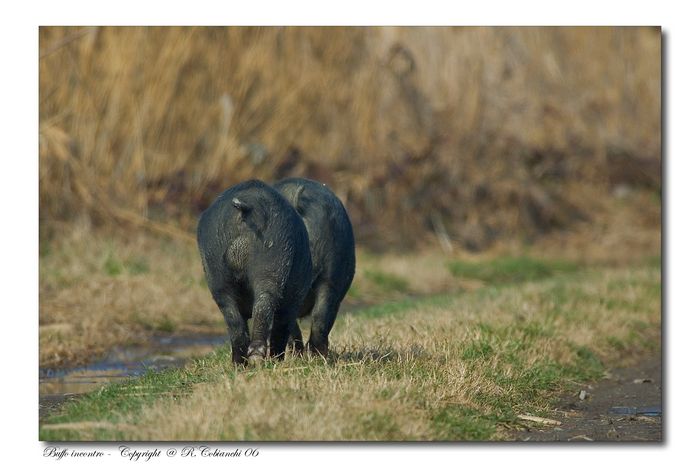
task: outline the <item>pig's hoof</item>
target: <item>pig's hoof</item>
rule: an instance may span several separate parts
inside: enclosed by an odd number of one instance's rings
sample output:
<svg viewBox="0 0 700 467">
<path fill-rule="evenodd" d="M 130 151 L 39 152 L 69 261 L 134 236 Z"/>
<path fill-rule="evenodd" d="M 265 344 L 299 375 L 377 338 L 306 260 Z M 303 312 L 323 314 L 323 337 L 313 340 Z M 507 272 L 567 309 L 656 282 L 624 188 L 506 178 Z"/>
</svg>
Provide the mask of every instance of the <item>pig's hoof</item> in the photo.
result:
<svg viewBox="0 0 700 467">
<path fill-rule="evenodd" d="M 240 366 L 245 365 L 245 358 L 241 355 L 236 355 L 232 357 L 232 362 L 234 366 Z"/>
<path fill-rule="evenodd" d="M 328 346 L 329 345 L 325 344 L 316 345 L 312 343 L 309 343 L 309 352 L 311 355 L 315 355 L 323 357 L 325 359 L 328 355 Z"/>
<path fill-rule="evenodd" d="M 254 366 L 261 366 L 264 361 L 264 357 L 258 354 L 254 354 L 249 356 L 248 356 L 247 360 L 249 365 Z"/>
</svg>

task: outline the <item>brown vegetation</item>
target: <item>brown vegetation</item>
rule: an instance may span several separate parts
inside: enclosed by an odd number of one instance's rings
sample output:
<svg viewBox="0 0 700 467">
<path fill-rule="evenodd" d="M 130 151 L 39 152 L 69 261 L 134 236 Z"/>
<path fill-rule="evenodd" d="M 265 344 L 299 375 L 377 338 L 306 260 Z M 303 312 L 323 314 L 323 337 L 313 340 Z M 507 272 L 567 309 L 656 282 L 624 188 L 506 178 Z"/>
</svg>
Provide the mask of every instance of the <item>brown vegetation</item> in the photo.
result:
<svg viewBox="0 0 700 467">
<path fill-rule="evenodd" d="M 647 190 L 658 193 L 660 186 L 660 29 L 654 28 L 40 28 L 40 216 L 43 231 L 60 221 L 84 220 L 111 225 L 136 225 L 173 236 L 188 237 L 197 215 L 221 189 L 252 176 L 270 181 L 290 175 L 308 176 L 329 183 L 347 204 L 360 242 L 368 246 L 413 246 L 420 240 L 455 248 L 484 249 L 500 239 L 527 239 L 573 227 L 582 219 L 598 222 L 612 193 Z M 658 206 L 649 201 L 638 213 L 659 226 Z"/>
</svg>

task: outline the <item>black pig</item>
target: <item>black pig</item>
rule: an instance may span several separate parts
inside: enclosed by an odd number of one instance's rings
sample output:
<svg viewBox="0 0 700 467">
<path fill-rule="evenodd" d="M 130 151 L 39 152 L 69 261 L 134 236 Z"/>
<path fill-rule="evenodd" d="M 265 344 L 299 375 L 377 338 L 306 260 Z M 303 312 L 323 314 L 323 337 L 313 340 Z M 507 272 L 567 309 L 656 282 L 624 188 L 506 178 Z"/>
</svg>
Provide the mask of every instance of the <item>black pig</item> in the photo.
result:
<svg viewBox="0 0 700 467">
<path fill-rule="evenodd" d="M 352 226 L 343 204 L 324 184 L 303 178 L 289 178 L 275 183 L 274 187 L 280 191 L 301 216 L 307 229 L 313 266 L 311 288 L 299 312 L 299 318 L 311 314 L 311 330 L 308 346 L 311 351 L 326 356 L 328 352 L 328 337 L 337 315 L 339 306 L 350 286 L 355 272 L 355 246 Z M 292 342 L 295 350 L 299 352 L 303 350 L 302 334 L 296 321 L 292 328 Z"/>
<path fill-rule="evenodd" d="M 268 339 L 272 357 L 283 358 L 292 327 L 296 327 L 296 317 L 311 284 L 312 265 L 307 232 L 299 215 L 277 190 L 258 180 L 251 180 L 234 186 L 223 192 L 200 217 L 197 230 L 197 240 L 207 282 L 212 295 L 225 318 L 232 346 L 233 363 L 260 360 L 267 356 Z M 251 317 L 252 323 L 249 337 L 247 322 Z"/>
</svg>

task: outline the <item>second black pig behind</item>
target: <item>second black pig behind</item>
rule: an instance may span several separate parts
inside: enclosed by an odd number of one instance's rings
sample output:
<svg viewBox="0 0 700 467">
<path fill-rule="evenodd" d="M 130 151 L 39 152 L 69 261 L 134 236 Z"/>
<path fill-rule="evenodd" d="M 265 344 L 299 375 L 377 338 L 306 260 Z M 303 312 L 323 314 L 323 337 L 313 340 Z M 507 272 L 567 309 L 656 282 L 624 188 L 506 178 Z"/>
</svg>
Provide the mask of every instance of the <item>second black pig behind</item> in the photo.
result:
<svg viewBox="0 0 700 467">
<path fill-rule="evenodd" d="M 309 350 L 327 356 L 329 335 L 335 321 L 340 304 L 351 284 L 355 271 L 355 244 L 351 222 L 341 201 L 324 184 L 311 180 L 300 178 L 289 178 L 277 182 L 274 186 L 285 197 L 301 216 L 307 229 L 313 266 L 311 287 L 299 313 L 299 318 L 311 314 L 311 331 L 308 343 Z M 296 321 L 292 328 L 292 341 L 296 351 L 303 351 L 302 334 Z"/>
<path fill-rule="evenodd" d="M 197 239 L 207 282 L 212 295 L 224 316 L 229 332 L 234 363 L 242 363 L 246 360 L 258 360 L 267 356 L 268 339 L 271 355 L 282 358 L 299 310 L 309 290 L 312 280 L 312 265 L 306 228 L 301 218 L 280 193 L 261 181 L 251 180 L 234 186 L 223 192 L 201 216 L 198 224 Z M 253 318 L 249 337 L 247 321 Z"/>
</svg>

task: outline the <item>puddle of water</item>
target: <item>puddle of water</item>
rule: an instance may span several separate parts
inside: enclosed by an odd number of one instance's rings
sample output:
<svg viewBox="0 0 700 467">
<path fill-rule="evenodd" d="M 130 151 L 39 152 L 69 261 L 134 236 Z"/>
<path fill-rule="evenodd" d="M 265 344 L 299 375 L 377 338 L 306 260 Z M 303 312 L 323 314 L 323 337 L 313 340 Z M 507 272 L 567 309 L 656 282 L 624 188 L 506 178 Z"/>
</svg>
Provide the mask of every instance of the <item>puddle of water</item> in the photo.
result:
<svg viewBox="0 0 700 467">
<path fill-rule="evenodd" d="M 228 335 L 203 335 L 169 336 L 154 337 L 148 344 L 139 346 L 119 347 L 112 349 L 104 359 L 84 366 L 71 368 L 40 368 L 39 372 L 40 392 L 39 396 L 40 418 L 44 418 L 51 410 L 69 399 L 99 388 L 107 384 L 143 374 L 148 370 L 157 371 L 174 367 L 182 367 L 191 359 L 201 357 L 211 352 L 217 347 L 228 343 Z M 350 305 L 344 304 L 341 309 L 342 314 L 365 308 L 371 304 L 369 301 Z"/>
<path fill-rule="evenodd" d="M 87 365 L 75 368 L 64 368 L 58 369 L 40 368 L 39 380 L 40 396 L 40 417 L 44 416 L 48 410 L 77 395 L 97 389 L 101 386 L 133 376 L 140 376 L 148 370 L 161 370 L 174 367 L 181 367 L 193 358 L 201 357 L 228 342 L 228 335 L 198 335 L 190 336 L 156 337 L 147 345 L 115 348 L 103 360 Z"/>
<path fill-rule="evenodd" d="M 609 409 L 608 413 L 612 414 L 625 415 L 640 415 L 647 416 L 660 417 L 662 413 L 661 406 L 637 407 L 632 407 L 616 406 Z"/>
</svg>

